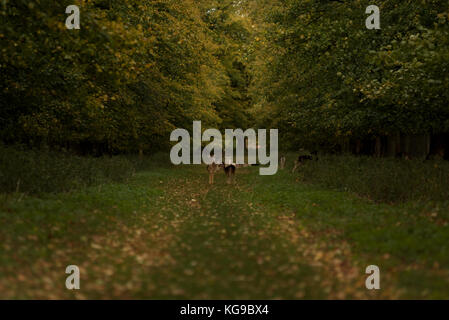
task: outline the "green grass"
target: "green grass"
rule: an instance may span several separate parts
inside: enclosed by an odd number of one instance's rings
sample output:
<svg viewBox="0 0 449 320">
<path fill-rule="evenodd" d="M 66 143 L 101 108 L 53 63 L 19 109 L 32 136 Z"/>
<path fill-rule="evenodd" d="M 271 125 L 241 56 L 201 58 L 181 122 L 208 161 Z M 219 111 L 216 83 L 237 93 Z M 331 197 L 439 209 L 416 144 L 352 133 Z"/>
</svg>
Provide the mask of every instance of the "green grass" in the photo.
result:
<svg viewBox="0 0 449 320">
<path fill-rule="evenodd" d="M 143 170 L 133 176 L 127 183 L 115 182 L 97 185 L 66 193 L 35 196 L 9 194 L 0 196 L 0 298 L 63 298 L 226 299 L 412 298 L 416 299 L 449 298 L 449 257 L 447 245 L 449 241 L 449 204 L 445 202 L 409 202 L 393 205 L 376 203 L 356 195 L 302 182 L 301 178 L 285 170 L 274 176 L 258 176 L 258 168 L 239 169 L 236 186 L 226 185 L 224 175 L 219 173 L 215 186 L 207 185 L 207 172 L 203 166 L 173 167 L 164 163 L 163 156 L 140 163 Z M 81 291 L 65 290 L 65 267 L 72 263 L 81 268 Z M 377 264 L 381 271 L 381 290 L 374 292 L 365 289 L 365 266 Z"/>
<path fill-rule="evenodd" d="M 409 298 L 447 298 L 449 294 L 448 272 L 449 266 L 449 202 L 409 202 L 392 205 L 373 202 L 353 194 L 337 191 L 327 190 L 322 187 L 305 184 L 299 178 L 293 185 L 289 172 L 284 172 L 267 182 L 258 184 L 255 190 L 265 205 L 287 208 L 294 211 L 297 218 L 307 225 L 311 230 L 324 234 L 327 242 L 348 241 L 358 261 L 363 261 L 363 265 L 375 264 L 396 278 L 398 287 L 403 289 L 402 297 Z M 338 229 L 338 233 L 326 232 Z"/>
</svg>

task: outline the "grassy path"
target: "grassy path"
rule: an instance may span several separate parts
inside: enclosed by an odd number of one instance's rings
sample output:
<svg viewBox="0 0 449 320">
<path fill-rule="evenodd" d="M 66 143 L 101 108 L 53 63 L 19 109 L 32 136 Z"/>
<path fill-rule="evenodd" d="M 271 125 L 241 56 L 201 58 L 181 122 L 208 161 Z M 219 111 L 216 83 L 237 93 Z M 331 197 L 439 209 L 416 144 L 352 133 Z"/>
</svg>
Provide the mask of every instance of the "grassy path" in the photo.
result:
<svg viewBox="0 0 449 320">
<path fill-rule="evenodd" d="M 207 185 L 207 175 L 204 167 L 157 168 L 137 175 L 127 184 L 113 184 L 92 188 L 75 193 L 50 196 L 40 199 L 9 196 L 0 201 L 0 298 L 61 298 L 228 299 L 257 299 L 432 298 L 449 298 L 449 260 L 448 256 L 449 230 L 445 219 L 428 214 L 425 207 L 417 205 L 392 206 L 375 204 L 348 194 L 326 190 L 303 184 L 286 171 L 272 177 L 260 177 L 256 168 L 240 169 L 236 186 L 227 186 L 221 174 L 214 186 Z M 65 267 L 72 264 L 79 265 L 81 272 L 81 291 L 65 290 Z M 372 263 L 381 268 L 381 291 L 365 290 L 365 268 Z"/>
</svg>

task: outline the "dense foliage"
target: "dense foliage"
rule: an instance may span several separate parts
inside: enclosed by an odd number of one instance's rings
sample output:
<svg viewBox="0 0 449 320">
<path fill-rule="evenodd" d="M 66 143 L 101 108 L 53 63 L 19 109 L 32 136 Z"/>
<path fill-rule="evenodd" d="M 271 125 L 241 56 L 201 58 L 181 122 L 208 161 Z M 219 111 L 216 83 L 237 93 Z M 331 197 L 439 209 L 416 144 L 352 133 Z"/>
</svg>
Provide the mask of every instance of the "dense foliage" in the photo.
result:
<svg viewBox="0 0 449 320">
<path fill-rule="evenodd" d="M 169 142 L 168 135 L 175 127 L 191 128 L 192 120 L 203 120 L 204 127 L 245 128 L 255 126 L 280 129 L 284 148 L 348 145 L 348 141 L 376 140 L 380 137 L 404 137 L 402 144 L 419 144 L 411 136 L 449 133 L 449 3 L 442 0 L 403 1 L 335 0 L 126 0 L 80 0 L 76 1 L 32 0 L 4 0 L 0 9 L 0 139 L 7 143 L 56 146 L 87 153 L 151 152 L 166 147 Z M 65 8 L 74 2 L 81 8 L 81 30 L 65 29 Z M 366 7 L 372 4 L 378 5 L 381 13 L 381 30 L 369 30 L 365 27 Z M 392 144 L 393 153 L 401 150 Z"/>
<path fill-rule="evenodd" d="M 265 2 L 265 10 L 260 10 L 260 1 L 254 2 L 253 11 L 262 26 L 258 29 L 260 40 L 254 47 L 259 62 L 255 64 L 256 74 L 253 91 L 257 101 L 258 121 L 265 126 L 278 126 L 283 131 L 285 140 L 291 141 L 291 146 L 317 144 L 337 144 L 349 139 L 361 139 L 398 134 L 435 134 L 449 131 L 449 3 L 442 0 L 403 1 L 386 0 L 382 1 L 279 0 Z M 380 7 L 381 30 L 368 30 L 365 26 L 365 10 L 371 3 Z"/>
<path fill-rule="evenodd" d="M 0 64 L 0 138 L 7 143 L 23 142 L 29 145 L 41 145 L 60 146 L 85 152 L 135 152 L 140 149 L 152 151 L 168 144 L 167 135 L 177 126 L 190 127 L 193 119 L 204 121 L 208 125 L 218 126 L 223 122 L 237 120 L 241 123 L 247 120 L 249 103 L 246 92 L 248 77 L 242 62 L 243 52 L 239 43 L 248 39 L 244 24 L 236 14 L 236 8 L 231 1 L 155 0 L 85 0 L 79 1 L 27 0 L 3 1 L 1 9 L 0 38 L 1 43 Z M 65 8 L 74 2 L 81 8 L 81 30 L 67 30 Z"/>
<path fill-rule="evenodd" d="M 328 188 L 337 189 L 341 191 L 348 191 L 379 202 L 396 203 L 413 201 L 426 203 L 439 202 L 447 202 L 449 198 L 449 191 L 447 187 L 449 183 L 449 163 L 445 161 L 437 161 L 425 162 L 418 160 L 405 161 L 391 158 L 375 159 L 371 157 L 363 156 L 358 157 L 352 156 L 321 155 L 319 161 L 312 161 L 298 170 L 301 181 L 308 182 Z M 293 161 L 289 161 L 291 169 Z M 295 159 L 293 154 L 290 159 Z"/>
</svg>

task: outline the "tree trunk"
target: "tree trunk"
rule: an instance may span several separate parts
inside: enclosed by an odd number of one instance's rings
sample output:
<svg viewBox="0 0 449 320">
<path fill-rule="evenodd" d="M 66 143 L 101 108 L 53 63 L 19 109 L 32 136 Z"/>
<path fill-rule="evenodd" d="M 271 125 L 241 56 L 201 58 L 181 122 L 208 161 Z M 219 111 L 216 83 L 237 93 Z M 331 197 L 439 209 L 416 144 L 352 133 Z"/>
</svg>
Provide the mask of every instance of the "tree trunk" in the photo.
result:
<svg viewBox="0 0 449 320">
<path fill-rule="evenodd" d="M 402 146 L 402 150 L 401 150 L 405 157 L 409 157 L 410 155 L 410 144 L 411 142 L 410 135 L 406 134 L 401 137 Z"/>
<path fill-rule="evenodd" d="M 360 155 L 362 146 L 362 142 L 360 140 L 356 140 L 355 149 L 355 151 L 356 155 Z"/>
<path fill-rule="evenodd" d="M 387 152 L 386 156 L 389 157 L 395 157 L 398 153 L 398 148 L 400 148 L 400 137 L 399 133 L 397 133 L 387 137 Z"/>
<path fill-rule="evenodd" d="M 376 137 L 375 140 L 375 157 L 381 157 L 382 153 L 382 146 L 381 137 Z"/>
<path fill-rule="evenodd" d="M 411 135 L 410 138 L 410 156 L 417 158 L 425 158 L 429 153 L 429 140 L 430 136 L 428 135 L 420 134 L 422 135 Z"/>
</svg>

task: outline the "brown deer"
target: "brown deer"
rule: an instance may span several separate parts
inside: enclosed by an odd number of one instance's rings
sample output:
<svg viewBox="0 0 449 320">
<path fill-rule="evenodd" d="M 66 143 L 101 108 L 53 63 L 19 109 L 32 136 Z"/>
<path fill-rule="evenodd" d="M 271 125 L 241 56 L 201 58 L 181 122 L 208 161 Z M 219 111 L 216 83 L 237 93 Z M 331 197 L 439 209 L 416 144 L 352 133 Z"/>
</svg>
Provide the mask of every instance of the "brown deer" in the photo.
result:
<svg viewBox="0 0 449 320">
<path fill-rule="evenodd" d="M 224 170 L 227 177 L 227 184 L 230 184 L 235 182 L 235 179 L 236 165 L 232 164 L 227 164 L 223 165 Z"/>
<path fill-rule="evenodd" d="M 207 170 L 209 173 L 209 184 L 213 184 L 214 182 L 214 176 L 217 171 L 219 167 L 219 164 L 218 166 L 215 162 L 207 166 Z"/>
</svg>

